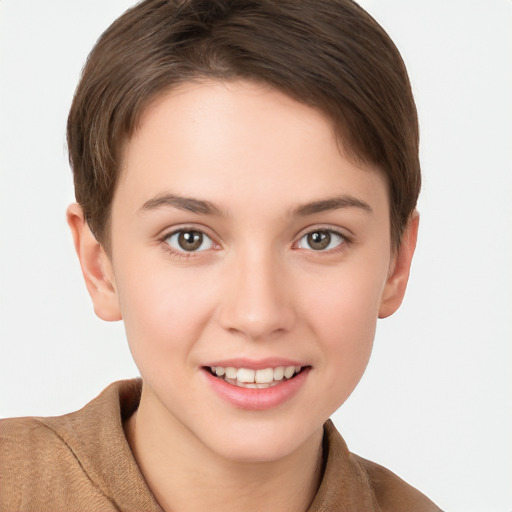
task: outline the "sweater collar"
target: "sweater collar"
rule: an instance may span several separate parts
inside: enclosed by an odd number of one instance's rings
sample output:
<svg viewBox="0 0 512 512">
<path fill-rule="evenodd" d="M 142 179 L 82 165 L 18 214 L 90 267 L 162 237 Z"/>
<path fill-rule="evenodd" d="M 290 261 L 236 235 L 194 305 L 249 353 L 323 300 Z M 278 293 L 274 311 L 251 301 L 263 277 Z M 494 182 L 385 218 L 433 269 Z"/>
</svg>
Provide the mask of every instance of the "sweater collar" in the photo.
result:
<svg viewBox="0 0 512 512">
<path fill-rule="evenodd" d="M 128 444 L 124 432 L 123 423 L 137 408 L 140 400 L 142 385 L 141 379 L 114 382 L 96 398 L 79 411 L 57 418 L 48 418 L 47 422 L 52 429 L 58 433 L 74 453 L 93 484 L 121 511 L 135 510 L 147 512 L 162 512 L 142 475 Z"/>
<path fill-rule="evenodd" d="M 125 436 L 123 424 L 137 408 L 140 401 L 142 383 L 141 379 L 115 382 L 79 411 L 57 418 L 47 418 L 46 422 L 53 428 L 76 455 L 88 476 L 98 489 L 120 510 L 138 510 L 148 512 L 162 512 L 139 469 Z M 324 426 L 324 470 L 320 486 L 308 512 L 323 512 L 327 511 L 346 512 L 357 510 L 379 511 L 368 476 L 360 464 L 353 458 L 340 434 L 329 419 Z"/>
<path fill-rule="evenodd" d="M 307 512 L 322 512 L 326 511 L 347 512 L 363 510 L 369 512 L 381 512 L 377 504 L 369 478 L 361 465 L 357 463 L 349 451 L 345 442 L 330 419 L 324 425 L 324 471 L 320 486 L 313 502 Z"/>
</svg>

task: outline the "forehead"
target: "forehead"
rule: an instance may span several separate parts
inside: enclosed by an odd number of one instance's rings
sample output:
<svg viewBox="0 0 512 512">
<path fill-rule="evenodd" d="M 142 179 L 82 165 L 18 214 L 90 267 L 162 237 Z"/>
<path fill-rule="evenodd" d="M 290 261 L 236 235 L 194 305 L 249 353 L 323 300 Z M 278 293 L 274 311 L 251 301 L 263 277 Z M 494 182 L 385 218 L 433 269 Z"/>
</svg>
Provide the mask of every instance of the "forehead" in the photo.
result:
<svg viewBox="0 0 512 512">
<path fill-rule="evenodd" d="M 330 120 L 319 111 L 296 101 L 267 85 L 243 81 L 239 82 L 210 82 L 186 83 L 158 97 L 142 115 L 138 129 L 125 146 L 119 183 L 114 202 L 119 194 L 129 193 L 131 201 L 140 205 L 151 196 L 169 192 L 221 202 L 227 199 L 233 204 L 259 198 L 262 202 L 282 205 L 309 201 L 316 196 L 323 197 L 337 193 L 363 194 L 367 196 L 387 196 L 383 177 L 374 167 L 357 164 L 348 158 Z"/>
</svg>

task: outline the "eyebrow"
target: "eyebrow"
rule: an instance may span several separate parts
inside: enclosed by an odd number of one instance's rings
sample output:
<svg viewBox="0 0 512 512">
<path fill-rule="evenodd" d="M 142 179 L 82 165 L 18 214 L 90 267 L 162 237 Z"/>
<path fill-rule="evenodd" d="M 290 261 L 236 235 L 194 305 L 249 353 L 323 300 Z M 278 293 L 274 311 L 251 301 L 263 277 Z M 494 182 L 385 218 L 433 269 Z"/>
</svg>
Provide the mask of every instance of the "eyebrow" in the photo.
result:
<svg viewBox="0 0 512 512">
<path fill-rule="evenodd" d="M 216 206 L 212 203 L 208 201 L 171 194 L 161 194 L 145 202 L 139 210 L 140 213 L 157 209 L 166 206 L 175 208 L 197 214 L 219 216 L 224 216 L 223 212 Z M 373 212 L 369 204 L 359 199 L 349 195 L 339 196 L 315 201 L 298 206 L 291 212 L 292 216 L 308 216 L 323 212 L 345 208 L 358 208 L 368 212 Z"/>
<path fill-rule="evenodd" d="M 164 206 L 168 206 L 197 214 L 219 216 L 224 215 L 219 208 L 218 208 L 211 202 L 194 198 L 185 197 L 171 194 L 164 194 L 155 197 L 145 202 L 139 210 L 139 213 L 153 210 Z"/>
<path fill-rule="evenodd" d="M 292 215 L 301 216 L 307 216 L 332 210 L 335 210 L 345 208 L 358 208 L 371 213 L 372 209 L 369 204 L 355 197 L 348 195 L 339 196 L 315 201 L 299 206 L 293 210 Z"/>
</svg>

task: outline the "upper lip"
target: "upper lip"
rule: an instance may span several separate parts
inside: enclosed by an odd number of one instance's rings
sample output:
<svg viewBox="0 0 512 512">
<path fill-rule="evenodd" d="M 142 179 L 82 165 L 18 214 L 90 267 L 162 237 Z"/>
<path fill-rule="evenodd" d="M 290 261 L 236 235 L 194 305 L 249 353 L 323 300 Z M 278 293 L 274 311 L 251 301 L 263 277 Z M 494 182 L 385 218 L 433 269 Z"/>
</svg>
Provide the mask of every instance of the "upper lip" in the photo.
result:
<svg viewBox="0 0 512 512">
<path fill-rule="evenodd" d="M 268 358 L 260 359 L 236 358 L 224 359 L 211 361 L 204 365 L 206 367 L 221 367 L 225 368 L 230 367 L 239 368 L 254 369 L 254 370 L 270 368 L 294 366 L 301 366 L 299 367 L 309 366 L 302 362 L 292 359 L 288 359 L 276 357 L 272 357 Z"/>
</svg>

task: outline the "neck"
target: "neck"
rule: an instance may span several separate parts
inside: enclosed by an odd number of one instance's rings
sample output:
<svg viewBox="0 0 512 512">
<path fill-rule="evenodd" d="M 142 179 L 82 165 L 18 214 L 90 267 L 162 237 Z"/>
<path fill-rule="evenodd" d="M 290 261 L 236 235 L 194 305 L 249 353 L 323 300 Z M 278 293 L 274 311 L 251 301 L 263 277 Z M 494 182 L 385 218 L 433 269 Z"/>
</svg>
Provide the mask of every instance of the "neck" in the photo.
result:
<svg viewBox="0 0 512 512">
<path fill-rule="evenodd" d="M 191 432 L 175 420 L 164 424 L 155 420 L 149 408 L 144 405 L 144 392 L 138 409 L 125 425 L 127 439 L 139 466 L 153 494 L 164 511 L 183 512 L 216 512 L 276 510 L 287 512 L 306 511 L 313 500 L 320 483 L 322 470 L 322 442 L 323 430 L 321 429 L 293 452 L 280 459 L 262 462 L 240 461 L 228 459 L 210 450 Z"/>
</svg>

